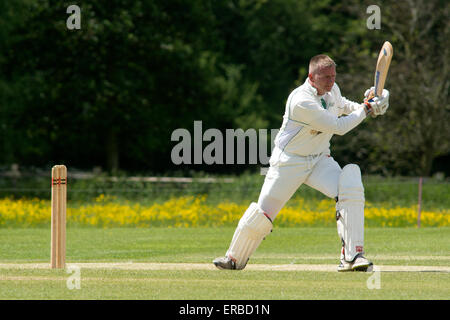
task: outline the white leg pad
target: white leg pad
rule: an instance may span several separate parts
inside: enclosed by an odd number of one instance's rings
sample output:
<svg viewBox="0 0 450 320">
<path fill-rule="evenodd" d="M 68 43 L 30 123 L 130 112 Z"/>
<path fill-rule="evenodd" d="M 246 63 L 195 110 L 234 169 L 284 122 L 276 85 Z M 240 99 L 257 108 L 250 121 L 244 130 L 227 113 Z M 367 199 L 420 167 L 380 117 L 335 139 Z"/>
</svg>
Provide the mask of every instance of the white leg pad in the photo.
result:
<svg viewBox="0 0 450 320">
<path fill-rule="evenodd" d="M 364 188 L 362 182 L 360 168 L 354 164 L 349 164 L 344 167 L 339 178 L 338 193 L 338 201 L 336 205 L 336 213 L 338 234 L 343 244 L 344 252 L 344 259 L 349 262 L 353 260 L 358 253 L 364 254 L 364 205 L 365 201 L 364 194 Z"/>
<path fill-rule="evenodd" d="M 261 243 L 265 236 L 267 236 L 272 230 L 272 223 L 267 216 L 265 216 L 264 211 L 260 209 L 257 203 L 252 203 L 241 218 L 235 231 L 229 248 L 225 256 L 227 256 L 235 261 L 237 270 L 244 269 L 250 257 Z"/>
</svg>

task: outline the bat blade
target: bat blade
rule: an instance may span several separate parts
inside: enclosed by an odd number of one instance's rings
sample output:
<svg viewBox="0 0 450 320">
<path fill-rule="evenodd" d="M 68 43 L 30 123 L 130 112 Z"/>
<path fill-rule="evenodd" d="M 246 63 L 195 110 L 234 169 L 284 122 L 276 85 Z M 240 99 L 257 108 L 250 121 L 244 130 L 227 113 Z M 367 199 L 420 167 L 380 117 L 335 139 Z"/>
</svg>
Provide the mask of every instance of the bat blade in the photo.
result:
<svg viewBox="0 0 450 320">
<path fill-rule="evenodd" d="M 379 96 L 382 94 L 389 69 L 393 54 L 393 47 L 389 41 L 385 41 L 380 51 L 377 62 L 374 80 L 374 87 L 375 87 L 374 91 L 375 96 Z"/>
</svg>

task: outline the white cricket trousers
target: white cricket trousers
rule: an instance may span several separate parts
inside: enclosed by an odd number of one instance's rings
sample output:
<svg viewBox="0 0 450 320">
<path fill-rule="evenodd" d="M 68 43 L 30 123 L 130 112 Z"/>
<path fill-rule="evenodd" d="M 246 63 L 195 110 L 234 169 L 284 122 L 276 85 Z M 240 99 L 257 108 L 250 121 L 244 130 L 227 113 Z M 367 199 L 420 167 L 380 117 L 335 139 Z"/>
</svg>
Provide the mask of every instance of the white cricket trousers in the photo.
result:
<svg viewBox="0 0 450 320">
<path fill-rule="evenodd" d="M 275 146 L 270 159 L 270 167 L 265 178 L 258 201 L 258 205 L 273 221 L 279 212 L 302 184 L 305 184 L 321 192 L 332 199 L 338 196 L 338 181 L 342 170 L 338 163 L 327 153 L 322 153 L 317 155 L 305 156 L 300 156 L 283 151 Z"/>
</svg>

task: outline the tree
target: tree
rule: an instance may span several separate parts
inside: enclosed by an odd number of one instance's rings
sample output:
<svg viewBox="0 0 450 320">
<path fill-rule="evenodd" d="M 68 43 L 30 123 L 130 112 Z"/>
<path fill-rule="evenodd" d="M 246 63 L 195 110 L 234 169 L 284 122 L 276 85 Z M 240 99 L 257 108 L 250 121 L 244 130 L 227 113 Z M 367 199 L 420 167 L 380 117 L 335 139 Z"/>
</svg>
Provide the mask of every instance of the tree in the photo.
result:
<svg viewBox="0 0 450 320">
<path fill-rule="evenodd" d="M 25 7 L 23 21 L 12 26 L 2 64 L 5 92 L 11 91 L 5 101 L 4 117 L 9 119 L 7 133 L 17 133 L 16 140 L 20 145 L 11 147 L 13 160 L 26 164 L 47 165 L 56 160 L 79 166 L 106 165 L 109 171 L 118 171 L 121 160 L 128 169 L 142 165 L 156 169 L 164 169 L 170 159 L 170 133 L 178 127 L 190 127 L 195 120 L 204 118 L 221 124 L 220 113 L 215 110 L 233 81 L 236 88 L 250 88 L 241 83 L 240 73 L 234 75 L 228 70 L 234 70 L 232 64 L 222 64 L 220 54 L 222 41 L 214 37 L 215 18 L 211 13 L 210 1 L 153 1 L 147 0 L 135 1 L 131 4 L 120 0 L 83 2 L 81 9 L 82 21 L 81 30 L 67 30 L 65 21 L 68 16 L 65 11 L 70 2 L 56 3 L 42 0 L 39 4 L 23 0 L 11 8 Z M 228 98 L 239 105 L 228 107 L 228 121 L 243 103 L 252 104 L 253 93 L 246 93 L 245 101 L 231 96 L 243 93 L 239 90 L 228 94 Z M 7 24 L 14 16 L 5 18 Z"/>
<path fill-rule="evenodd" d="M 369 30 L 364 26 L 367 18 L 366 9 L 372 3 L 368 1 L 361 3 L 356 1 L 344 4 L 335 9 L 351 15 L 359 16 L 359 21 L 341 38 L 342 42 L 334 51 L 337 56 L 344 56 L 344 73 L 341 91 L 360 93 L 354 98 L 361 100 L 363 91 L 370 86 L 379 49 L 384 41 L 388 40 L 394 45 L 394 55 L 385 88 L 390 89 L 390 107 L 385 115 L 376 119 L 370 119 L 349 136 L 336 138 L 337 140 L 350 138 L 350 143 L 346 142 L 346 149 L 350 144 L 350 154 L 363 163 L 368 172 L 388 174 L 419 175 L 430 175 L 433 162 L 437 157 L 450 154 L 450 146 L 448 138 L 450 134 L 449 117 L 449 66 L 450 60 L 449 5 L 447 1 L 433 0 L 429 1 L 410 0 L 406 1 L 383 1 L 379 4 L 381 11 L 381 30 Z"/>
<path fill-rule="evenodd" d="M 376 141 L 385 147 L 379 149 L 375 157 L 395 163 L 395 171 L 399 173 L 410 173 L 422 175 L 430 175 L 433 161 L 438 156 L 448 154 L 450 150 L 450 143 L 448 138 L 450 134 L 450 107 L 449 100 L 450 78 L 450 22 L 448 18 L 450 14 L 450 6 L 448 1 L 418 1 L 411 0 L 396 2 L 390 5 L 386 11 L 384 20 L 388 31 L 393 37 L 395 63 L 390 73 L 390 81 L 392 98 L 390 114 L 386 121 L 388 125 L 377 124 L 376 129 L 377 133 L 385 133 L 376 137 Z"/>
</svg>

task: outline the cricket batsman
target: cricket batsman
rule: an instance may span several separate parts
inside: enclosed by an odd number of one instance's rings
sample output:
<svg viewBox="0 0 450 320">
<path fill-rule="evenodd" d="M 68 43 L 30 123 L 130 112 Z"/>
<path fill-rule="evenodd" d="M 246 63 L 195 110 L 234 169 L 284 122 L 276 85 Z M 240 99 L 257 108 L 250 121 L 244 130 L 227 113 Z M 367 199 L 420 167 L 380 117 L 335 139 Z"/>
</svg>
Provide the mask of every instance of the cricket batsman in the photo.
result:
<svg viewBox="0 0 450 320">
<path fill-rule="evenodd" d="M 350 101 L 342 96 L 339 87 L 335 82 L 336 72 L 336 63 L 326 55 L 317 55 L 310 60 L 308 77 L 304 83 L 292 91 L 287 100 L 281 128 L 275 139 L 275 146 L 270 159 L 270 167 L 267 173 L 257 202 L 252 202 L 241 218 L 233 236 L 225 257 L 216 258 L 213 262 L 218 269 L 243 270 L 249 259 L 265 237 L 272 231 L 273 222 L 282 208 L 300 186 L 305 184 L 336 200 L 336 211 L 337 231 L 342 244 L 338 271 L 371 271 L 374 264 L 364 257 L 364 205 L 365 201 L 360 169 L 357 164 L 349 164 L 341 168 L 330 154 L 330 140 L 334 134 L 343 135 L 357 126 L 370 114 L 377 116 L 384 114 L 389 107 L 389 91 L 383 88 L 382 95 L 369 100 L 370 89 L 366 90 L 363 104 Z"/>
</svg>

